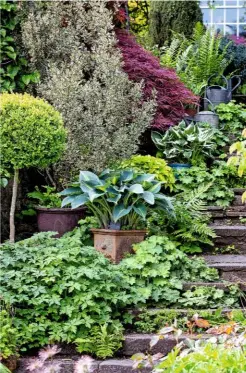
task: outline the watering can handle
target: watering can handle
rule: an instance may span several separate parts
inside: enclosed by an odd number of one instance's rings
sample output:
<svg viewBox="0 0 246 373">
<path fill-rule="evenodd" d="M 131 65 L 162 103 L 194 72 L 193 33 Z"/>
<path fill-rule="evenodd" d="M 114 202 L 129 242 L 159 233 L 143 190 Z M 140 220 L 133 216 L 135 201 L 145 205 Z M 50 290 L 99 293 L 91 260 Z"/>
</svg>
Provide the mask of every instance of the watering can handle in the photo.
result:
<svg viewBox="0 0 246 373">
<path fill-rule="evenodd" d="M 212 111 L 215 112 L 215 108 L 213 104 L 208 98 L 205 97 L 201 99 L 208 101 L 209 103 L 212 107 Z M 198 104 L 197 113 L 199 113 L 199 106 Z"/>
<path fill-rule="evenodd" d="M 212 74 L 208 79 L 207 84 L 209 87 L 209 83 L 211 79 L 211 78 L 217 76 L 222 77 L 226 84 L 226 89 L 228 89 L 228 81 L 225 76 L 221 74 L 221 75 L 214 73 L 216 74 Z"/>
<path fill-rule="evenodd" d="M 238 80 L 238 82 L 231 90 L 232 93 L 241 83 L 241 77 L 239 75 L 235 75 L 231 77 L 231 82 L 233 78 L 237 78 Z"/>
</svg>

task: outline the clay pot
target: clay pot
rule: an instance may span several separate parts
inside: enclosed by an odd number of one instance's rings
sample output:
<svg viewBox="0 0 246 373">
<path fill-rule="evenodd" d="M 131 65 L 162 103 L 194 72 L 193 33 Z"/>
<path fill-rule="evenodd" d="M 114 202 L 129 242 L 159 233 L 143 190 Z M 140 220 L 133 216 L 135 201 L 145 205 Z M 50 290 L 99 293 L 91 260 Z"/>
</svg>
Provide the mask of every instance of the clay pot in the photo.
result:
<svg viewBox="0 0 246 373">
<path fill-rule="evenodd" d="M 147 230 L 122 230 L 100 229 L 91 229 L 94 236 L 94 245 L 95 249 L 101 252 L 108 258 L 115 263 L 119 263 L 125 256 L 126 253 L 133 253 L 132 245 L 140 242 L 144 240 Z"/>
<path fill-rule="evenodd" d="M 55 237 L 61 237 L 65 233 L 74 229 L 77 225 L 79 220 L 85 217 L 85 207 L 75 209 L 65 208 L 47 208 L 37 207 L 38 216 L 37 217 L 38 228 L 40 232 L 50 231 L 59 232 Z"/>
</svg>

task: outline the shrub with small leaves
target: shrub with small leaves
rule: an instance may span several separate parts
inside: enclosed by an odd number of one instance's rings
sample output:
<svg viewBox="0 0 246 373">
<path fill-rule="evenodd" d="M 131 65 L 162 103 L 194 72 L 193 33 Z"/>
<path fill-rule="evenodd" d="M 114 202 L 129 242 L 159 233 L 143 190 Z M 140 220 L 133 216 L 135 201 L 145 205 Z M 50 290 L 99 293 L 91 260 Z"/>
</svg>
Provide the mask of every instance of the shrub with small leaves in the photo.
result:
<svg viewBox="0 0 246 373">
<path fill-rule="evenodd" d="M 13 195 L 10 214 L 10 240 L 14 241 L 15 236 L 14 217 L 17 189 L 19 174 L 19 170 L 23 168 L 34 167 L 44 168 L 58 160 L 65 148 L 66 134 L 61 115 L 47 102 L 39 98 L 35 98 L 28 94 L 14 94 L 4 93 L 1 97 L 0 113 L 1 117 L 0 131 L 1 145 L 0 161 L 3 168 L 9 169 L 14 172 Z"/>
<path fill-rule="evenodd" d="M 149 174 L 153 174 L 156 176 L 156 180 L 163 182 L 163 187 L 168 187 L 172 189 L 175 179 L 172 169 L 168 166 L 166 160 L 158 158 L 148 155 L 145 156 L 141 155 L 135 155 L 128 159 L 124 160 L 119 166 L 119 168 L 126 169 L 130 168 L 135 170 L 135 171 Z"/>
</svg>

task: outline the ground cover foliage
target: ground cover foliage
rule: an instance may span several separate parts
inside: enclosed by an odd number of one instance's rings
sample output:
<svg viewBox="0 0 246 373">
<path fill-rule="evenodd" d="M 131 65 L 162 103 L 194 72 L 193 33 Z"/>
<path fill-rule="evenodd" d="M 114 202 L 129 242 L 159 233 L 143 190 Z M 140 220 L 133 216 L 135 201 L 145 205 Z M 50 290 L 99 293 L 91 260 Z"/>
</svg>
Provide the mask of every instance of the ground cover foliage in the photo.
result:
<svg viewBox="0 0 246 373">
<path fill-rule="evenodd" d="M 238 304 L 238 293 L 235 289 L 226 294 L 211 293 L 206 295 L 203 288 L 186 291 L 182 289 L 182 281 L 217 281 L 218 275 L 216 270 L 208 268 L 202 259 L 191 259 L 179 248 L 177 244 L 166 237 L 154 236 L 140 244 L 135 246 L 136 254 L 125 259 L 118 265 L 113 265 L 105 257 L 90 246 L 86 246 L 88 238 L 88 223 L 59 239 L 52 238 L 52 233 L 39 233 L 28 239 L 15 244 L 5 243 L 1 248 L 2 261 L 1 266 L 1 291 L 4 295 L 3 300 L 6 306 L 11 307 L 13 317 L 12 324 L 17 330 L 18 347 L 25 348 L 37 347 L 56 342 L 76 342 L 80 351 L 86 351 L 102 357 L 111 356 L 121 343 L 122 335 L 122 316 L 125 308 L 144 304 L 149 305 L 158 303 L 167 306 L 182 306 L 186 304 L 204 307 L 204 302 L 209 302 L 211 307 L 217 307 L 218 303 L 234 306 Z M 105 351 L 101 347 L 106 339 Z M 103 341 L 96 345 L 95 339 Z"/>
</svg>

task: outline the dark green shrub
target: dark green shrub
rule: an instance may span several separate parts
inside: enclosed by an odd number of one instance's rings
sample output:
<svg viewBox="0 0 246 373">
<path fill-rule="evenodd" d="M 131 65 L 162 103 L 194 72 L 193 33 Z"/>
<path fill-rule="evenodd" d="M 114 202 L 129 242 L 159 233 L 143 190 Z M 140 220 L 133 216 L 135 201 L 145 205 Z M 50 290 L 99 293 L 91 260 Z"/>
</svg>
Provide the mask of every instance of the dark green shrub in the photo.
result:
<svg viewBox="0 0 246 373">
<path fill-rule="evenodd" d="M 28 62 L 23 52 L 23 48 L 21 48 L 20 41 L 17 37 L 17 35 L 20 31 L 21 16 L 20 5 L 16 2 L 4 0 L 1 0 L 0 4 L 1 18 L 0 22 L 1 22 L 0 28 L 1 38 L 0 42 L 1 52 L 0 60 L 1 64 L 1 73 L 0 84 L 1 86 L 0 91 L 2 92 L 23 91 L 29 83 L 38 83 L 39 79 L 39 74 L 37 71 L 31 72 L 28 66 Z"/>
<path fill-rule="evenodd" d="M 198 1 L 151 1 L 150 10 L 150 35 L 152 40 L 152 44 L 161 47 L 166 43 L 170 44 L 171 40 L 172 31 L 183 34 L 188 37 L 192 36 L 191 35 L 191 31 L 194 27 L 197 22 L 202 22 L 202 13 Z"/>
</svg>

